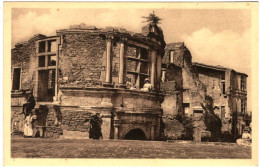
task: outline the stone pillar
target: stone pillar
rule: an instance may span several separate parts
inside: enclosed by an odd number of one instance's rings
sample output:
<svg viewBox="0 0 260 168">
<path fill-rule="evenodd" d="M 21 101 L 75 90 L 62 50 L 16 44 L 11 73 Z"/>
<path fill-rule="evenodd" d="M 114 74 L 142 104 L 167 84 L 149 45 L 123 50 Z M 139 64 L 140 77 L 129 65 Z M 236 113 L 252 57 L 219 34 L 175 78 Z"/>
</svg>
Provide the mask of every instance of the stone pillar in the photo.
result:
<svg viewBox="0 0 260 168">
<path fill-rule="evenodd" d="M 107 86 L 111 85 L 112 79 L 111 71 L 112 69 L 112 56 L 111 58 L 112 52 L 112 42 L 113 36 L 109 36 L 107 37 L 106 48 L 106 72 L 105 85 Z"/>
<path fill-rule="evenodd" d="M 101 128 L 103 139 L 110 139 L 111 125 L 111 114 L 102 114 L 102 122 L 103 120 L 101 127 Z"/>
<path fill-rule="evenodd" d="M 114 118 L 114 139 L 119 139 L 119 128 L 121 124 L 121 122 L 118 117 L 118 115 L 119 114 L 115 113 Z"/>
<path fill-rule="evenodd" d="M 34 86 L 35 86 L 34 90 L 34 94 L 33 92 L 36 101 L 38 101 L 38 78 L 39 80 L 38 75 L 38 63 L 39 59 L 38 55 L 39 51 L 39 42 L 36 41 L 35 43 L 36 49 L 36 54 L 37 56 L 35 62 L 35 69 L 34 67 L 35 73 L 35 78 L 36 78 L 34 82 Z"/>
<path fill-rule="evenodd" d="M 124 87 L 125 83 L 124 82 L 124 65 L 125 67 L 124 62 L 124 58 L 125 46 L 124 42 L 125 44 L 125 39 L 121 39 L 120 48 L 120 54 L 119 58 L 120 56 L 119 67 L 119 82 L 118 82 L 121 87 Z"/>
<path fill-rule="evenodd" d="M 157 58 L 157 63 L 156 61 L 157 65 L 157 76 L 156 83 L 156 87 L 159 91 L 160 88 L 161 76 L 162 71 L 161 73 L 161 59 L 162 61 L 161 55 L 158 55 Z"/>
<path fill-rule="evenodd" d="M 114 124 L 114 139 L 119 139 L 119 126 L 121 125 L 117 124 Z"/>
<path fill-rule="evenodd" d="M 152 87 L 154 90 L 156 79 L 156 51 L 154 50 L 152 50 L 151 55 L 151 63 L 150 67 L 151 65 L 151 70 L 150 79 Z"/>
</svg>

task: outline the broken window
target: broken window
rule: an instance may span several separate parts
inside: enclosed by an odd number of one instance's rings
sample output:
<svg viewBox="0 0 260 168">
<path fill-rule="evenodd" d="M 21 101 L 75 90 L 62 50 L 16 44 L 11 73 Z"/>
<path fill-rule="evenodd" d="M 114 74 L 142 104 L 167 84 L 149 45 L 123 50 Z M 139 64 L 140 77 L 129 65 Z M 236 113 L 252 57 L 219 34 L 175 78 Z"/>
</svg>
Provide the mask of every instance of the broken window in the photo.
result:
<svg viewBox="0 0 260 168">
<path fill-rule="evenodd" d="M 148 53 L 147 49 L 142 48 L 134 46 L 128 46 L 127 55 L 126 70 L 127 68 L 127 85 L 133 87 L 134 87 L 137 89 L 143 87 L 145 79 L 149 77 L 149 70 L 148 57 Z"/>
<path fill-rule="evenodd" d="M 45 41 L 41 41 L 43 42 L 39 42 L 39 53 L 41 53 L 45 52 L 45 51 L 46 45 L 45 47 L 46 43 Z"/>
<path fill-rule="evenodd" d="M 50 40 L 52 41 L 48 41 L 48 52 L 56 52 L 57 49 L 56 40 Z"/>
<path fill-rule="evenodd" d="M 203 110 L 193 110 L 194 116 L 194 118 L 199 118 L 203 116 Z"/>
<path fill-rule="evenodd" d="M 56 53 L 57 49 L 57 37 L 53 38 L 49 38 L 45 40 L 41 40 L 38 44 L 39 48 L 37 55 L 38 55 L 38 82 L 37 87 L 38 85 L 37 93 L 38 101 L 53 101 L 53 97 L 57 95 L 55 91 L 56 84 L 57 80 L 56 73 L 57 57 Z"/>
<path fill-rule="evenodd" d="M 45 67 L 45 56 L 39 56 L 38 63 L 39 67 Z"/>
<path fill-rule="evenodd" d="M 39 54 L 40 52 L 38 59 L 38 67 L 45 67 L 52 66 L 56 66 L 57 62 L 57 58 L 56 54 L 52 53 L 48 53 L 51 52 L 56 52 L 57 48 L 57 42 L 56 38 L 55 40 L 51 39 L 53 40 L 48 40 L 39 42 Z M 48 51 L 46 51 L 45 47 L 46 49 L 46 44 L 48 45 L 47 50 Z"/>
<path fill-rule="evenodd" d="M 221 85 L 222 94 L 226 94 L 225 85 L 225 81 L 223 81 L 222 80 Z"/>
<path fill-rule="evenodd" d="M 48 66 L 56 66 L 56 55 L 49 55 L 48 58 Z"/>
<path fill-rule="evenodd" d="M 21 68 L 14 68 L 13 71 L 13 77 L 12 90 L 19 90 L 20 88 L 20 80 Z"/>
<path fill-rule="evenodd" d="M 190 114 L 190 103 L 183 103 L 183 108 L 185 116 L 192 116 L 192 114 Z"/>
</svg>

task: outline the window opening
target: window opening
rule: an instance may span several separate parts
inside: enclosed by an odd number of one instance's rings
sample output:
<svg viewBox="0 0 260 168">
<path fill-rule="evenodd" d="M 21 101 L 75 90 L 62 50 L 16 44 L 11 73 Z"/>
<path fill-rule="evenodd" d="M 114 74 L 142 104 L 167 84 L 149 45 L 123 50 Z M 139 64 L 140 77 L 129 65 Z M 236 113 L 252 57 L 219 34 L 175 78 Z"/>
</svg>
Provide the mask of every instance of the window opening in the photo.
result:
<svg viewBox="0 0 260 168">
<path fill-rule="evenodd" d="M 225 81 L 222 81 L 221 84 L 222 94 L 225 94 L 226 93 L 225 86 Z"/>
<path fill-rule="evenodd" d="M 39 61 L 38 63 L 39 67 L 45 67 L 45 56 L 39 56 L 38 62 Z"/>
<path fill-rule="evenodd" d="M 13 81 L 12 90 L 19 90 L 20 88 L 20 78 L 21 68 L 14 68 L 13 71 Z"/>
<path fill-rule="evenodd" d="M 149 71 L 148 56 L 148 52 L 146 49 L 130 45 L 129 47 L 128 45 L 127 56 L 127 61 L 126 65 L 127 73 L 127 86 L 132 86 L 132 88 L 141 89 L 139 88 L 143 87 L 145 79 L 149 77 Z"/>
<path fill-rule="evenodd" d="M 52 41 L 48 41 L 48 52 L 56 52 L 57 49 L 56 40 L 50 40 Z"/>
<path fill-rule="evenodd" d="M 46 45 L 45 47 L 46 43 L 45 41 L 41 41 L 43 42 L 39 42 L 39 53 L 41 53 L 45 52 L 45 51 Z"/>
<path fill-rule="evenodd" d="M 56 55 L 49 55 L 48 58 L 48 66 L 56 66 Z"/>
</svg>

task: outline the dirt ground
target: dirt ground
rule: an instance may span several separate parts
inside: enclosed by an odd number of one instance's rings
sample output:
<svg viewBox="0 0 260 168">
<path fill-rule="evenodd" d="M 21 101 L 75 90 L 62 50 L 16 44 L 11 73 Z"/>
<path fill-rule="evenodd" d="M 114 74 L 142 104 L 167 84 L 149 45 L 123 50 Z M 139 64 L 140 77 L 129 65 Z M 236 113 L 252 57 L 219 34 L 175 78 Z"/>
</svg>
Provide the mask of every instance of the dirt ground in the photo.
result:
<svg viewBox="0 0 260 168">
<path fill-rule="evenodd" d="M 183 158 L 181 159 L 189 158 L 200 159 L 205 158 L 228 159 L 232 158 L 241 159 L 247 159 L 251 158 L 251 147 L 240 147 L 235 144 L 215 144 L 213 143 L 209 144 L 203 143 L 199 144 L 189 143 L 182 143 L 158 141 L 145 141 L 123 140 L 99 140 L 67 139 L 36 138 L 25 138 L 17 136 L 12 136 L 11 141 L 11 157 L 14 158 L 173 158 Z"/>
</svg>

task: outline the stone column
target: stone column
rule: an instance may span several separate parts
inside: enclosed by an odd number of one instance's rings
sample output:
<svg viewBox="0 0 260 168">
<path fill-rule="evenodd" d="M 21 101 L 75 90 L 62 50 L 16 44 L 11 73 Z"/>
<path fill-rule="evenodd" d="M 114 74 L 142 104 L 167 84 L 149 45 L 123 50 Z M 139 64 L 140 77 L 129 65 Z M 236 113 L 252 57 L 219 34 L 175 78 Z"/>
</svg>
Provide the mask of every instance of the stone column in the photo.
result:
<svg viewBox="0 0 260 168">
<path fill-rule="evenodd" d="M 156 75 L 156 51 L 154 50 L 152 50 L 151 55 L 151 66 L 150 64 L 151 68 L 151 72 L 150 77 L 152 87 L 154 90 L 155 85 Z"/>
<path fill-rule="evenodd" d="M 118 117 L 118 114 L 115 113 L 114 118 L 114 139 L 119 139 L 119 128 L 121 123 L 119 122 L 121 122 Z"/>
<path fill-rule="evenodd" d="M 161 60 L 161 55 L 158 55 L 157 58 L 157 63 L 156 61 L 157 65 L 157 76 L 156 83 L 156 87 L 159 91 L 160 88 L 161 76 L 162 71 L 161 73 L 161 62 L 162 58 Z"/>
<path fill-rule="evenodd" d="M 120 56 L 119 69 L 119 83 L 120 87 L 124 87 L 125 86 L 124 79 L 124 65 L 125 67 L 124 62 L 124 57 L 125 47 L 125 43 L 126 39 L 122 38 L 120 44 L 120 54 L 119 58 Z"/>
<path fill-rule="evenodd" d="M 113 36 L 109 36 L 107 37 L 106 48 L 106 76 L 105 85 L 111 85 L 112 79 L 111 71 L 112 69 L 112 56 L 111 58 L 112 52 L 112 42 Z"/>
<path fill-rule="evenodd" d="M 35 86 L 34 90 L 34 94 L 33 92 L 36 101 L 38 101 L 38 78 L 39 80 L 38 75 L 38 63 L 39 59 L 38 55 L 39 51 L 39 42 L 36 41 L 35 43 L 36 49 L 36 56 L 37 54 L 35 62 L 35 69 L 34 67 L 35 73 L 35 78 L 36 78 L 34 82 L 34 86 Z"/>
<path fill-rule="evenodd" d="M 119 139 L 119 126 L 121 125 L 117 124 L 114 124 L 114 139 Z"/>
<path fill-rule="evenodd" d="M 62 37 L 60 37 L 56 39 L 56 49 L 57 47 L 56 52 L 56 64 L 55 79 L 55 101 L 58 101 L 58 81 L 59 67 L 58 69 L 59 65 L 59 50 L 60 38 Z"/>
</svg>

